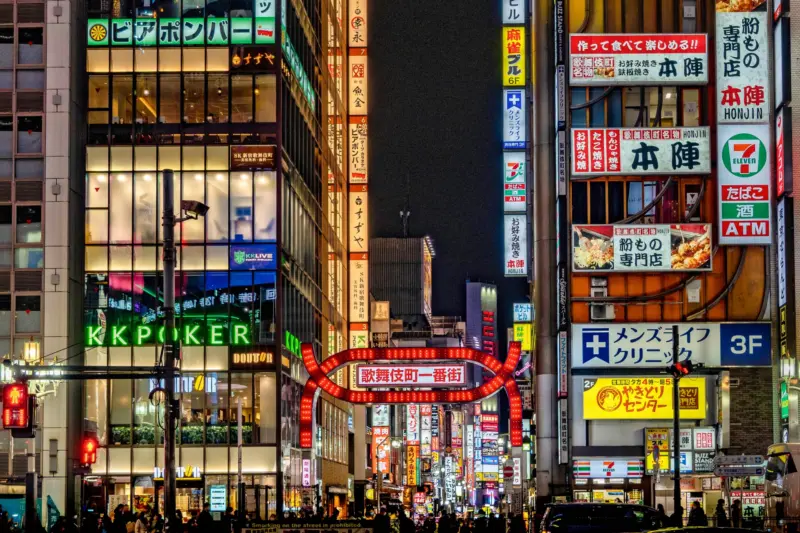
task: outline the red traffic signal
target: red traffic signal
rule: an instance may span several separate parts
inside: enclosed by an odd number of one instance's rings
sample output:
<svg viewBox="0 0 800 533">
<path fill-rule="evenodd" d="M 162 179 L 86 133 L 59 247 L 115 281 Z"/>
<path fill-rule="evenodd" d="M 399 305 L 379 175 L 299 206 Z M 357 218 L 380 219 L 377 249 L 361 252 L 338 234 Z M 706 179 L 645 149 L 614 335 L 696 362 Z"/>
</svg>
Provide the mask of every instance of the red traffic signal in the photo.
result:
<svg viewBox="0 0 800 533">
<path fill-rule="evenodd" d="M 29 399 L 27 384 L 16 382 L 4 386 L 3 391 L 3 425 L 4 429 L 25 429 L 29 427 L 30 418 Z"/>
<path fill-rule="evenodd" d="M 691 360 L 687 360 L 685 361 L 676 363 L 670 366 L 668 370 L 676 379 L 678 378 L 687 376 L 693 372 L 694 366 Z"/>
<path fill-rule="evenodd" d="M 96 462 L 97 456 L 98 440 L 93 436 L 87 435 L 82 439 L 81 450 L 81 459 L 80 463 L 82 467 L 88 468 Z"/>
</svg>

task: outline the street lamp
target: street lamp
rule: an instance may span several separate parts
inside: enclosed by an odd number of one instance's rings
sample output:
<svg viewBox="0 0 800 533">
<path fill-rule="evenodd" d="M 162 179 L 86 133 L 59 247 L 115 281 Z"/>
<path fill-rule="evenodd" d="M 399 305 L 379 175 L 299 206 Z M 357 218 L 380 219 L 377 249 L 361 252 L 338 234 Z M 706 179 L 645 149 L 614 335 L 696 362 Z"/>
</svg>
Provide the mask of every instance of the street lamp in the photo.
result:
<svg viewBox="0 0 800 533">
<path fill-rule="evenodd" d="M 184 216 L 176 216 L 174 212 L 174 171 L 166 168 L 163 172 L 163 208 L 162 215 L 163 237 L 163 289 L 164 297 L 163 306 L 166 337 L 158 370 L 164 381 L 165 410 L 164 445 L 165 458 L 164 473 L 164 505 L 165 529 L 170 526 L 175 517 L 175 422 L 178 417 L 179 403 L 175 399 L 175 390 L 176 362 L 178 358 L 178 346 L 175 325 L 175 285 L 176 247 L 174 235 L 175 226 L 183 221 L 196 219 L 207 214 L 209 207 L 198 201 L 181 201 L 180 206 Z"/>
</svg>

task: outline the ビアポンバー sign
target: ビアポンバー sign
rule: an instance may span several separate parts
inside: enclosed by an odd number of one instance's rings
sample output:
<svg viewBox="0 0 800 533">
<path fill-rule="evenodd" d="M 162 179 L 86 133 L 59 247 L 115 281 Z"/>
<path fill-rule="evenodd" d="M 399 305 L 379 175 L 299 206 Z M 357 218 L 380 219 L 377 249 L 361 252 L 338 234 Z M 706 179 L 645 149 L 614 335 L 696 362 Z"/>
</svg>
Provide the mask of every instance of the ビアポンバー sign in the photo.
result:
<svg viewBox="0 0 800 533">
<path fill-rule="evenodd" d="M 767 245 L 771 243 L 771 211 L 770 198 L 771 176 L 771 132 L 768 124 L 753 124 L 749 125 L 720 125 L 718 129 L 718 180 L 720 228 L 720 244 L 753 245 Z"/>
</svg>

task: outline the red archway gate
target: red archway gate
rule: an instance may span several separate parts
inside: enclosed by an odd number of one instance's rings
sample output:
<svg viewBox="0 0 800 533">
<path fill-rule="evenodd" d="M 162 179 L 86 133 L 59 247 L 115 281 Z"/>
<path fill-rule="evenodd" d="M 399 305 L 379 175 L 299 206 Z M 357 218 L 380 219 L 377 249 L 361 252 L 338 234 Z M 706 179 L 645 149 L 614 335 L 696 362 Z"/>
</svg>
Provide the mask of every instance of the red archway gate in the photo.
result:
<svg viewBox="0 0 800 533">
<path fill-rule="evenodd" d="M 304 388 L 300 409 L 300 448 L 309 450 L 313 444 L 314 406 L 319 390 L 323 390 L 335 398 L 355 404 L 439 404 L 472 403 L 488 397 L 505 388 L 510 403 L 510 440 L 512 446 L 522 446 L 522 401 L 513 374 L 521 356 L 521 343 L 511 342 L 505 362 L 501 362 L 496 357 L 471 348 L 370 348 L 350 349 L 333 355 L 321 363 L 317 361 L 312 344 L 303 344 L 301 350 L 303 362 L 310 376 Z M 345 364 L 358 361 L 377 362 L 431 362 L 435 361 L 464 362 L 476 364 L 492 372 L 495 377 L 478 387 L 458 390 L 392 391 L 355 391 L 338 385 L 327 377 Z"/>
</svg>

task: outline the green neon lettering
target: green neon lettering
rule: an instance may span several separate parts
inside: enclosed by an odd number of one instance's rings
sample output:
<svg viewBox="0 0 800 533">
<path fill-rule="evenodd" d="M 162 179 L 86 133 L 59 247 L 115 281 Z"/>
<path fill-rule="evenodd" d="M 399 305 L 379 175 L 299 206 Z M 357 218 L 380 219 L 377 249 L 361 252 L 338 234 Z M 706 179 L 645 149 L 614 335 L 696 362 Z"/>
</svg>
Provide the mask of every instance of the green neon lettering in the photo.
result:
<svg viewBox="0 0 800 533">
<path fill-rule="evenodd" d="M 153 337 L 153 327 L 148 325 L 139 325 L 136 330 L 136 337 L 135 345 L 139 346 L 144 345 L 147 341 Z"/>
<path fill-rule="evenodd" d="M 233 338 L 231 344 L 234 345 L 245 345 L 250 344 L 248 337 L 248 326 L 243 324 L 234 324 L 233 327 Z"/>
<path fill-rule="evenodd" d="M 209 344 L 218 346 L 223 344 L 222 335 L 222 331 L 223 325 L 210 325 L 209 328 Z"/>
<path fill-rule="evenodd" d="M 197 346 L 201 345 L 201 340 L 195 335 L 200 329 L 200 325 L 194 325 L 184 326 L 184 339 L 183 343 L 186 345 Z"/>
<path fill-rule="evenodd" d="M 159 343 L 163 343 L 165 342 L 166 334 L 166 326 L 161 326 L 158 331 L 158 341 Z M 172 339 L 173 341 L 178 339 L 178 333 L 176 329 L 172 329 Z"/>
<path fill-rule="evenodd" d="M 121 336 L 128 330 L 128 326 L 111 326 L 111 332 L 112 336 L 111 341 L 111 346 L 129 346 L 130 342 Z"/>
<path fill-rule="evenodd" d="M 102 346 L 102 341 L 100 337 L 100 334 L 102 330 L 102 326 L 86 326 L 86 346 Z"/>
</svg>

